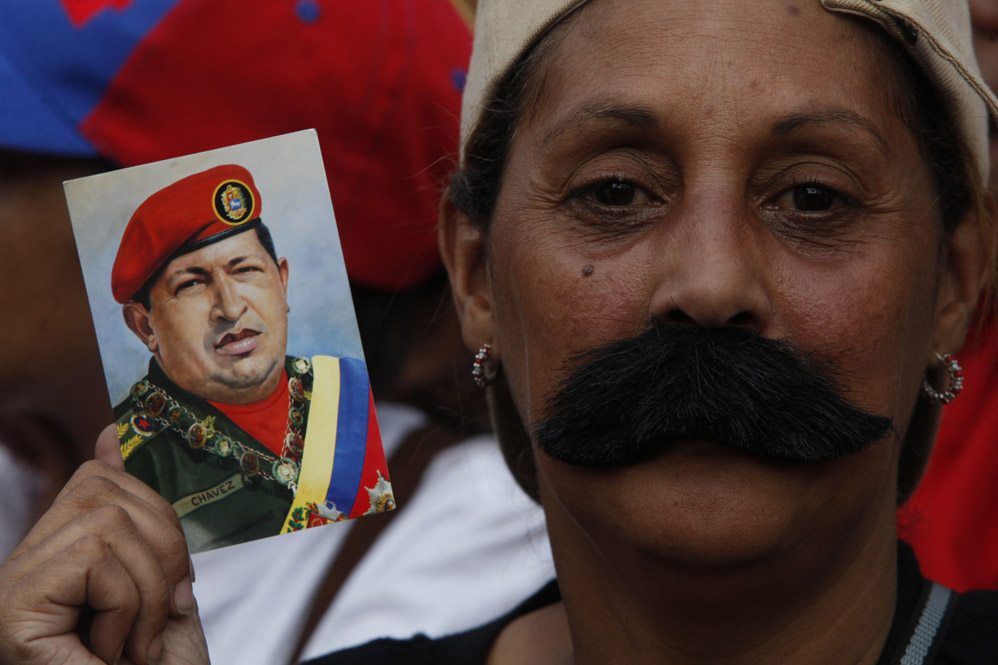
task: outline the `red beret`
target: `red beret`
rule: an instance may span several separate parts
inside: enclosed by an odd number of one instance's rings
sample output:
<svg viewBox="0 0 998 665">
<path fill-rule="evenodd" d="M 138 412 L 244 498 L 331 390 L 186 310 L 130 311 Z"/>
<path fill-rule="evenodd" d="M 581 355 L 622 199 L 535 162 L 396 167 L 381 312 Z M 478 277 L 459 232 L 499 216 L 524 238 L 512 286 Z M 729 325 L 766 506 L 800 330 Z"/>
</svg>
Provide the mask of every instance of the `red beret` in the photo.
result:
<svg viewBox="0 0 998 665">
<path fill-rule="evenodd" d="M 157 270 L 174 257 L 260 225 L 261 198 L 249 170 L 237 165 L 223 165 L 184 178 L 158 191 L 145 200 L 132 215 L 124 232 L 112 270 L 111 283 L 113 296 L 118 303 L 128 303 Z"/>
</svg>

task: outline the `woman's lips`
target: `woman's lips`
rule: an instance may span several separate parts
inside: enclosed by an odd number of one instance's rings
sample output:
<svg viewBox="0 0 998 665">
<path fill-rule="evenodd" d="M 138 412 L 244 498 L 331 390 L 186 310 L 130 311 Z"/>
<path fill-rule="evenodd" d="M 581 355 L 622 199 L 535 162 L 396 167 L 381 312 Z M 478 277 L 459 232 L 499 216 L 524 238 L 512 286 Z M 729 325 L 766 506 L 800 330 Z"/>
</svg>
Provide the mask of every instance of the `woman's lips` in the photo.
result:
<svg viewBox="0 0 998 665">
<path fill-rule="evenodd" d="M 226 355 L 244 355 L 254 350 L 259 345 L 259 337 L 256 331 L 247 330 L 236 333 L 228 333 L 219 341 L 215 348 L 216 352 Z"/>
</svg>

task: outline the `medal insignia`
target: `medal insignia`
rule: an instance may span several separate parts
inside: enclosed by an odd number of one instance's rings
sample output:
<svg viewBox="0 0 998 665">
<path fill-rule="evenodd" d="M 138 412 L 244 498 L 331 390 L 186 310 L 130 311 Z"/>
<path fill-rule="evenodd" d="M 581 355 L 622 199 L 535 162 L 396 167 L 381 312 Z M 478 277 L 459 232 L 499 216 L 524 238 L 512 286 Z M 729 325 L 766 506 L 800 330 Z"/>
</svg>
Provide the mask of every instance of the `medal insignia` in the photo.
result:
<svg viewBox="0 0 998 665">
<path fill-rule="evenodd" d="M 255 206 L 253 196 L 248 186 L 238 180 L 227 180 L 219 185 L 216 189 L 213 198 L 214 209 L 217 217 L 226 224 L 239 225 L 253 218 L 253 213 Z"/>
<path fill-rule="evenodd" d="M 154 432 L 154 423 L 142 414 L 136 414 L 131 419 L 131 427 L 139 434 L 145 437 L 151 436 Z"/>
<path fill-rule="evenodd" d="M 275 462 L 272 469 L 272 474 L 277 481 L 286 487 L 297 481 L 299 472 L 297 465 L 291 460 L 287 458 L 282 458 Z"/>
<path fill-rule="evenodd" d="M 295 432 L 288 432 L 285 438 L 284 444 L 291 453 L 296 456 L 301 456 L 303 449 L 303 444 L 300 437 Z"/>
<path fill-rule="evenodd" d="M 139 447 L 145 440 L 143 436 L 135 435 L 120 445 L 122 459 L 127 461 L 130 457 Z"/>
<path fill-rule="evenodd" d="M 183 415 L 182 409 L 179 406 L 175 405 L 169 408 L 166 413 L 166 417 L 170 424 L 175 425 L 179 423 Z"/>
<path fill-rule="evenodd" d="M 293 398 L 300 401 L 304 399 L 305 394 L 302 385 L 298 378 L 292 377 L 288 383 L 290 393 Z"/>
<path fill-rule="evenodd" d="M 165 406 L 165 400 L 163 394 L 157 392 L 153 392 L 144 400 L 144 409 L 148 415 L 154 418 L 159 416 L 162 412 Z"/>
<path fill-rule="evenodd" d="M 241 456 L 239 461 L 242 472 L 248 478 L 254 478 L 259 472 L 260 465 L 258 456 L 251 452 L 247 452 Z"/>
<path fill-rule="evenodd" d="M 294 370 L 300 374 L 306 374 L 310 369 L 310 363 L 308 359 L 304 357 L 299 357 L 294 360 L 293 364 Z"/>
<path fill-rule="evenodd" d="M 311 502 L 297 508 L 293 511 L 290 528 L 295 531 L 324 525 L 345 520 L 347 516 L 337 509 L 334 503 L 327 501 L 321 505 Z"/>
<path fill-rule="evenodd" d="M 310 507 L 313 511 L 309 521 L 309 527 L 346 520 L 346 516 L 340 511 L 336 507 L 332 501 L 327 501 L 322 505 L 317 506 L 311 503 Z"/>
<path fill-rule="evenodd" d="M 364 513 L 365 515 L 390 511 L 395 509 L 395 502 L 390 481 L 386 480 L 378 470 L 378 480 L 373 488 L 365 488 L 369 496 L 370 508 Z"/>
<path fill-rule="evenodd" d="M 201 423 L 194 423 L 189 427 L 187 434 L 188 441 L 191 446 L 199 449 L 205 446 L 208 436 L 208 429 Z"/>
<path fill-rule="evenodd" d="M 231 440 L 225 437 L 219 437 L 215 442 L 215 452 L 222 457 L 228 457 L 232 451 L 232 444 Z"/>
</svg>

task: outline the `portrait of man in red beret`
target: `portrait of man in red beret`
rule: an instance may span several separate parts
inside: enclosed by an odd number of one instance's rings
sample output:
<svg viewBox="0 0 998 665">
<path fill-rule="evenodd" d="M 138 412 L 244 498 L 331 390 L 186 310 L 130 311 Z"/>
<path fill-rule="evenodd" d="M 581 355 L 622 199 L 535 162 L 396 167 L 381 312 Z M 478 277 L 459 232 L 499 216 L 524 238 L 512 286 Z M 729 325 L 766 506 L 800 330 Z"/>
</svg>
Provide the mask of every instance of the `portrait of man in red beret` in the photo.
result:
<svg viewBox="0 0 998 665">
<path fill-rule="evenodd" d="M 135 208 L 121 234 L 110 275 L 111 293 L 129 330 L 149 354 L 146 372 L 113 407 L 125 468 L 169 500 L 180 518 L 192 553 L 389 509 L 394 506 L 364 362 L 357 357 L 288 354 L 291 261 L 278 253 L 265 217 L 263 196 L 249 168 L 235 163 L 221 163 L 158 186 Z M 288 215 L 268 212 L 279 223 Z"/>
</svg>

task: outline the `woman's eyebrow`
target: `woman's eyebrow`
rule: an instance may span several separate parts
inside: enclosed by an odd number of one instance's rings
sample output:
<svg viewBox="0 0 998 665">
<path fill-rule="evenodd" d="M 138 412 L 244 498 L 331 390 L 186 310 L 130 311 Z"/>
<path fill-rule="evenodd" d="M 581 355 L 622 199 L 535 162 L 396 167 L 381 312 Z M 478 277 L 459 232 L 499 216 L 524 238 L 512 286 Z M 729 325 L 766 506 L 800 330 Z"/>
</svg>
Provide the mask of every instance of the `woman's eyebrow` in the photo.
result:
<svg viewBox="0 0 998 665">
<path fill-rule="evenodd" d="M 586 104 L 550 128 L 542 138 L 543 146 L 554 142 L 572 128 L 577 128 L 589 122 L 609 121 L 622 123 L 635 129 L 645 130 L 659 127 L 659 117 L 652 109 L 642 106 L 607 102 Z M 804 127 L 818 125 L 840 125 L 852 130 L 860 130 L 874 138 L 885 158 L 894 159 L 894 153 L 889 143 L 879 132 L 874 124 L 867 118 L 853 111 L 841 107 L 819 111 L 790 113 L 780 117 L 771 124 L 770 130 L 773 135 L 786 136 Z"/>
<path fill-rule="evenodd" d="M 859 129 L 875 139 L 885 157 L 889 159 L 894 158 L 894 152 L 889 144 L 877 130 L 875 126 L 868 118 L 847 109 L 838 108 L 821 111 L 788 114 L 781 117 L 771 124 L 771 134 L 778 136 L 787 136 L 800 128 L 816 125 L 838 125 L 853 129 Z"/>
<path fill-rule="evenodd" d="M 542 140 L 545 145 L 557 140 L 560 136 L 570 129 L 594 121 L 618 121 L 637 129 L 649 129 L 657 127 L 659 123 L 657 114 L 652 110 L 644 106 L 608 103 L 590 103 L 581 107 L 575 112 L 557 123 L 546 132 Z"/>
</svg>

